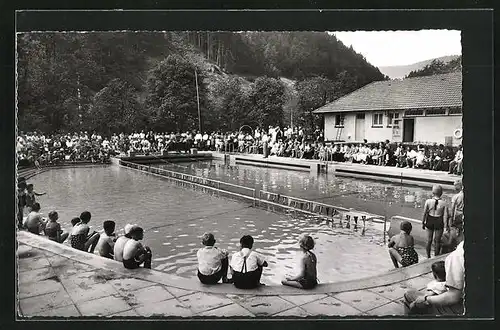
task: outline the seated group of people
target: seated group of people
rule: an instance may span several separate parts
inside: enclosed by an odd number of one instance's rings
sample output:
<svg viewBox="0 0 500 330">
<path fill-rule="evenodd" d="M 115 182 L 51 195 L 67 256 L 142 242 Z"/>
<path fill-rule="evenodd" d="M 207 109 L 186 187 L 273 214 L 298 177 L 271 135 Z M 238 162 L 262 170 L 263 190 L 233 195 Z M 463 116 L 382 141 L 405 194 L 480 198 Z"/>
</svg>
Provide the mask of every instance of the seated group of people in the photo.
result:
<svg viewBox="0 0 500 330">
<path fill-rule="evenodd" d="M 115 233 L 115 221 L 104 221 L 103 226 L 104 232 L 101 234 L 95 231 L 88 225 L 91 219 L 91 213 L 87 211 L 82 212 L 80 216 L 76 217 L 71 220 L 72 227 L 71 231 L 66 232 L 61 229 L 61 225 L 57 221 L 59 218 L 58 212 L 54 211 L 49 212 L 47 219 L 43 218 L 39 212 L 40 208 L 39 203 L 35 203 L 25 222 L 25 228 L 32 233 L 38 235 L 42 233 L 46 235 L 48 239 L 60 243 L 64 243 L 68 238 L 72 248 L 90 253 L 94 253 L 103 257 L 113 259 L 122 262 L 125 268 L 132 269 L 138 268 L 142 265 L 146 268 L 151 268 L 152 253 L 150 248 L 143 246 L 140 242 L 143 238 L 144 234 L 144 230 L 140 227 L 136 225 L 125 225 L 125 235 L 119 237 Z"/>
<path fill-rule="evenodd" d="M 367 144 L 366 139 L 364 144 L 336 144 L 329 147 L 320 144 L 318 156 L 320 160 L 331 160 L 341 162 L 348 162 L 365 164 L 383 166 L 393 166 L 405 168 L 414 168 L 429 169 L 437 171 L 447 171 L 451 174 L 461 174 L 463 170 L 463 150 L 461 144 L 455 153 L 450 148 L 443 145 L 435 146 L 404 146 L 400 143 L 396 144 L 391 144 L 388 140 L 377 144 Z"/>
<path fill-rule="evenodd" d="M 242 289 L 252 289 L 262 285 L 260 281 L 264 267 L 269 265 L 262 255 L 252 250 L 254 241 L 253 237 L 249 235 L 241 236 L 240 243 L 241 250 L 234 253 L 229 261 L 228 251 L 214 247 L 216 241 L 213 233 L 205 233 L 202 237 L 203 248 L 199 249 L 197 253 L 198 265 L 197 275 L 201 283 L 206 284 L 216 284 L 222 280 L 222 283 L 233 283 L 235 287 Z M 299 240 L 299 245 L 301 249 L 301 257 L 296 274 L 287 276 L 281 283 L 284 285 L 305 289 L 313 289 L 317 284 L 317 272 L 316 268 L 317 260 L 315 254 L 311 251 L 314 247 L 315 242 L 311 236 L 307 235 L 303 235 Z M 228 275 L 231 275 L 231 279 L 228 279 Z"/>
</svg>

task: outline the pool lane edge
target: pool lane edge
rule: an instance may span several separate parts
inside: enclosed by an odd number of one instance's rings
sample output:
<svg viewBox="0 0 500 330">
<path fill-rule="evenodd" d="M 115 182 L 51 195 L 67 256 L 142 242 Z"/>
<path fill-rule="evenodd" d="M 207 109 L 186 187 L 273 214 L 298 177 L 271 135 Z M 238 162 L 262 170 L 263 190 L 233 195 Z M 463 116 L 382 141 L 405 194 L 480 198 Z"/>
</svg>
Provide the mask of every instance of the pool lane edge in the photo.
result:
<svg viewBox="0 0 500 330">
<path fill-rule="evenodd" d="M 302 290 L 280 285 L 263 286 L 252 290 L 239 290 L 232 285 L 220 284 L 211 286 L 203 285 L 195 278 L 190 279 L 169 274 L 159 271 L 141 268 L 133 270 L 125 269 L 121 263 L 116 261 L 74 249 L 68 246 L 51 241 L 44 237 L 23 231 L 17 231 L 17 242 L 36 248 L 100 269 L 113 272 L 124 277 L 134 278 L 167 286 L 190 291 L 219 294 L 252 295 L 268 296 L 289 295 L 334 294 L 345 292 L 378 288 L 410 280 L 430 273 L 432 263 L 445 259 L 447 255 L 443 255 L 429 259 L 424 260 L 417 264 L 408 267 L 396 269 L 370 277 L 354 280 L 332 283 L 320 283 L 314 290 Z"/>
</svg>

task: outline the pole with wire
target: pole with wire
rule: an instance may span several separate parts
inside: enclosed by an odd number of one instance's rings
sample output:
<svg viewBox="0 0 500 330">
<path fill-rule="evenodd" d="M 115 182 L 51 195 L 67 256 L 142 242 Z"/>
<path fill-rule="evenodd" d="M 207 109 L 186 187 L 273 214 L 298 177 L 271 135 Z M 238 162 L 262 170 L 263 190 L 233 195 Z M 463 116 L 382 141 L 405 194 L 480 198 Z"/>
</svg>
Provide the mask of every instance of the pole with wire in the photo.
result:
<svg viewBox="0 0 500 330">
<path fill-rule="evenodd" d="M 199 129 L 200 135 L 202 130 L 201 123 L 201 113 L 200 108 L 199 91 L 197 75 L 197 71 L 195 68 L 195 79 L 196 87 L 197 101 L 199 125 Z"/>
</svg>

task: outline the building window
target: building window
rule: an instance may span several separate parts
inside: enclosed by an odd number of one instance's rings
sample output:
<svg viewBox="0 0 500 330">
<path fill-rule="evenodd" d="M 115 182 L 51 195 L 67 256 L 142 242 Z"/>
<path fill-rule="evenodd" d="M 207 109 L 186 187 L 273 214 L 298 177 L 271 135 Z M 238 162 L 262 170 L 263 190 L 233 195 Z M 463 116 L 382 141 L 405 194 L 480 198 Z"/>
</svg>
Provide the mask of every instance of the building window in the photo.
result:
<svg viewBox="0 0 500 330">
<path fill-rule="evenodd" d="M 399 122 L 399 113 L 397 112 L 389 112 L 387 118 L 387 127 L 390 128 L 394 126 L 392 125 L 396 125 L 397 126 Z"/>
<path fill-rule="evenodd" d="M 406 110 L 405 113 L 405 117 L 422 116 L 424 115 L 424 113 L 423 109 L 414 109 L 410 110 Z"/>
<path fill-rule="evenodd" d="M 374 113 L 373 116 L 373 121 L 372 126 L 375 127 L 382 127 L 383 125 L 383 113 Z"/>
<path fill-rule="evenodd" d="M 336 114 L 335 117 L 335 127 L 344 127 L 345 114 Z"/>
<path fill-rule="evenodd" d="M 439 116 L 446 115 L 446 109 L 442 108 L 444 109 L 427 109 L 425 113 L 426 116 Z"/>
<path fill-rule="evenodd" d="M 462 108 L 450 108 L 448 114 L 451 115 L 461 115 L 462 113 Z"/>
</svg>

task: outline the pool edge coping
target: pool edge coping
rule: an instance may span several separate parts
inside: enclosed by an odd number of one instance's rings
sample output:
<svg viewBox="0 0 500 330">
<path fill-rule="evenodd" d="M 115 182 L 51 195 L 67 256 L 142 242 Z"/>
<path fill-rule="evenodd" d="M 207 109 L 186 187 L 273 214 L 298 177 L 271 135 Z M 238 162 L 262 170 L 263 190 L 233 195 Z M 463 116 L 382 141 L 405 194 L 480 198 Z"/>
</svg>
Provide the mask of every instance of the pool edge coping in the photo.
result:
<svg viewBox="0 0 500 330">
<path fill-rule="evenodd" d="M 40 236 L 23 231 L 17 231 L 17 242 L 39 249 L 103 270 L 111 271 L 122 276 L 129 277 L 189 291 L 217 294 L 256 295 L 264 296 L 291 295 L 303 295 L 326 294 L 363 290 L 386 286 L 402 282 L 431 273 L 431 264 L 437 261 L 444 260 L 447 255 L 443 255 L 422 261 L 417 264 L 403 268 L 394 269 L 374 276 L 341 282 L 320 284 L 313 290 L 301 290 L 279 285 L 270 285 L 251 290 L 244 290 L 238 289 L 231 285 L 222 284 L 210 286 L 201 284 L 197 279 L 184 278 L 159 271 L 141 268 L 134 270 L 125 269 L 121 263 L 116 261 L 74 249 L 65 245 L 54 242 Z"/>
</svg>

